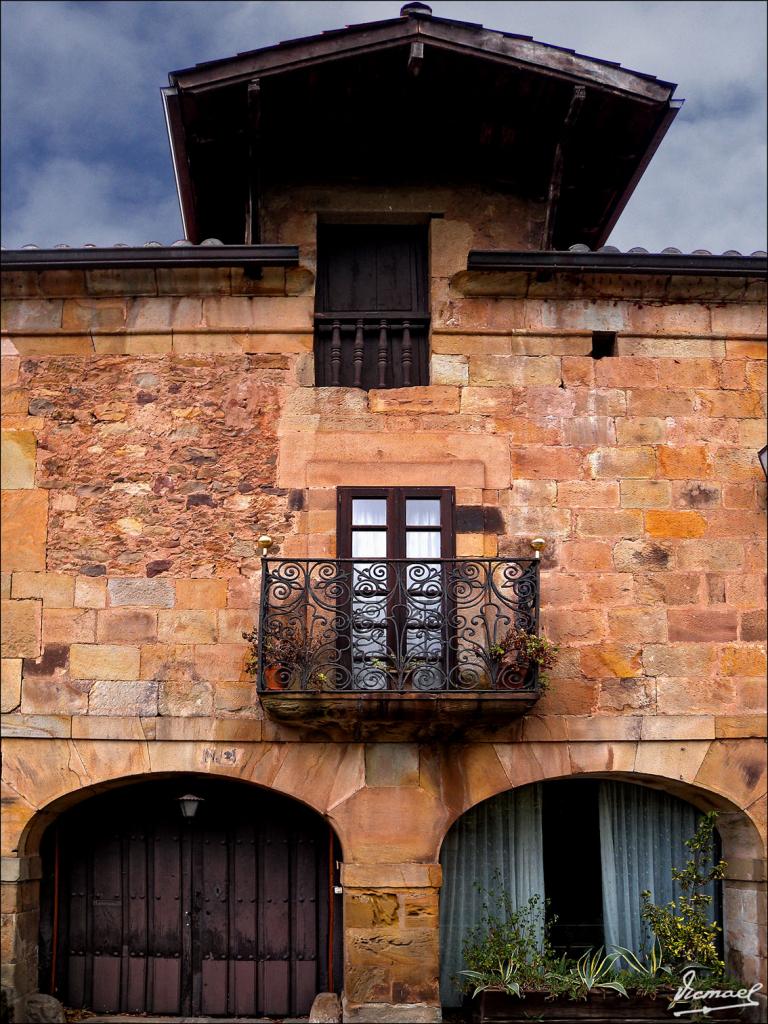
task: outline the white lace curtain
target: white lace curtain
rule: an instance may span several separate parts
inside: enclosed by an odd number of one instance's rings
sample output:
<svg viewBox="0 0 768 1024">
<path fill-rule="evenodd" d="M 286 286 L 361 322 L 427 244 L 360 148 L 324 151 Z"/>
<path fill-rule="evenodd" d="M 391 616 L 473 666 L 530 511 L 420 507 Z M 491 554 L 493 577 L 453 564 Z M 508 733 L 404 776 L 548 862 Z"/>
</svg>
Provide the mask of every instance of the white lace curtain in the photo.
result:
<svg viewBox="0 0 768 1024">
<path fill-rule="evenodd" d="M 601 782 L 598 795 L 602 873 L 604 931 L 606 945 L 618 945 L 637 951 L 648 945 L 649 935 L 641 918 L 641 892 L 649 889 L 653 903 L 663 904 L 680 896 L 679 885 L 672 880 L 671 869 L 683 867 L 691 855 L 684 843 L 695 831 L 702 814 L 691 805 L 679 799 L 643 786 L 614 782 Z M 715 918 L 714 883 L 704 890 L 713 898 L 709 905 L 709 920 Z"/>
<path fill-rule="evenodd" d="M 544 893 L 541 799 L 541 785 L 535 784 L 522 789 L 504 793 L 469 810 L 454 825 L 444 840 L 440 858 L 443 870 L 443 886 L 440 903 L 440 920 L 442 947 L 440 984 L 443 1006 L 458 1006 L 463 996 L 451 980 L 465 967 L 462 952 L 465 935 L 473 927 L 481 922 L 487 890 L 507 893 L 514 908 L 522 907 L 534 893 Z"/>
</svg>

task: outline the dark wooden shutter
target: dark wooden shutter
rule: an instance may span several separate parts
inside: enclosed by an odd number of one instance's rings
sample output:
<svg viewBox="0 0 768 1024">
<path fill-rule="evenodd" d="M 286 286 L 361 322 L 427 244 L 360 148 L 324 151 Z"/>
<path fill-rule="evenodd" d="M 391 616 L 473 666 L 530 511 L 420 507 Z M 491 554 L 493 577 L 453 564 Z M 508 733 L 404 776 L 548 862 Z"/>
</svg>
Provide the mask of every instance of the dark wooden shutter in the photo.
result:
<svg viewBox="0 0 768 1024">
<path fill-rule="evenodd" d="M 316 383 L 320 386 L 398 387 L 428 383 L 428 361 L 427 342 L 429 321 L 428 304 L 427 231 L 425 226 L 399 226 L 321 225 L 318 232 L 318 268 L 315 341 Z"/>
</svg>

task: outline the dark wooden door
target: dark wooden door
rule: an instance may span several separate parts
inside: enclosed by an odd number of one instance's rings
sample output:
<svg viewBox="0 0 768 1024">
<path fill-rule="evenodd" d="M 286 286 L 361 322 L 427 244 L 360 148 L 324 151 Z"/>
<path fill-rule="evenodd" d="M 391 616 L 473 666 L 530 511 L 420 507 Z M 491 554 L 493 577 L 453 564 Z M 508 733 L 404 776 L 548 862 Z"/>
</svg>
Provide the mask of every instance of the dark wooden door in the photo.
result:
<svg viewBox="0 0 768 1024">
<path fill-rule="evenodd" d="M 427 228 L 422 225 L 320 225 L 318 232 L 318 273 L 316 299 L 316 381 L 319 386 L 399 387 L 428 384 L 428 359 L 427 342 L 429 317 L 427 250 Z"/>
<path fill-rule="evenodd" d="M 225 1016 L 306 1015 L 316 993 L 340 982 L 340 930 L 335 937 L 330 922 L 341 917 L 333 887 L 336 857 L 333 835 L 321 817 L 293 800 L 234 783 L 190 779 L 185 784 L 157 782 L 116 791 L 92 800 L 65 815 L 47 842 L 41 943 L 42 987 L 53 988 L 66 1005 L 108 1012 Z M 176 798 L 188 790 L 205 798 L 193 820 L 183 820 Z"/>
</svg>

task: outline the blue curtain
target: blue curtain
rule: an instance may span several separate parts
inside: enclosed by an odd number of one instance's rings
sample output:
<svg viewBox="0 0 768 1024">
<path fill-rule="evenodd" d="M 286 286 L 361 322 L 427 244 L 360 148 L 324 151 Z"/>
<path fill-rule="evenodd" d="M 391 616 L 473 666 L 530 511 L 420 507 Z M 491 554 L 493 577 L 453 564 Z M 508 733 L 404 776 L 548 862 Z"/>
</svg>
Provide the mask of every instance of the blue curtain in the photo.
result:
<svg viewBox="0 0 768 1024">
<path fill-rule="evenodd" d="M 672 880 L 671 868 L 683 868 L 690 855 L 684 844 L 695 832 L 701 813 L 688 803 L 663 793 L 638 785 L 602 781 L 599 787 L 599 814 L 602 868 L 603 914 L 606 945 L 620 945 L 638 952 L 649 945 L 649 934 L 640 916 L 642 890 L 650 890 L 654 904 L 662 904 L 679 897 L 679 886 Z M 715 918 L 714 898 L 709 906 L 711 921 Z M 714 897 L 714 882 L 704 891 Z"/>
<path fill-rule="evenodd" d="M 464 968 L 462 949 L 466 932 L 481 922 L 486 895 L 481 890 L 506 891 L 514 908 L 524 905 L 532 895 L 539 893 L 544 899 L 543 845 L 542 841 L 541 784 L 534 784 L 522 789 L 501 794 L 469 810 L 452 826 L 443 843 L 440 859 L 443 870 L 443 885 L 440 902 L 441 956 L 441 998 L 444 1006 L 460 1006 L 462 995 L 451 980 Z"/>
</svg>

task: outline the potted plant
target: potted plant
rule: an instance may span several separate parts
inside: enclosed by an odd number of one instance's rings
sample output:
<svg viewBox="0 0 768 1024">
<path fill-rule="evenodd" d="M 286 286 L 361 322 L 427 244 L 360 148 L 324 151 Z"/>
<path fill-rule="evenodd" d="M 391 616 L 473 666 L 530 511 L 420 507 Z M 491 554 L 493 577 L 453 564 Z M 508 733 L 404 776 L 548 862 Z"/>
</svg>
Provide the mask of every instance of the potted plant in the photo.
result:
<svg viewBox="0 0 768 1024">
<path fill-rule="evenodd" d="M 518 689 L 524 682 L 531 665 L 537 666 L 539 670 L 538 682 L 545 689 L 548 681 L 547 671 L 555 666 L 560 648 L 545 636 L 540 636 L 515 627 L 510 629 L 491 646 L 489 652 L 498 688 Z"/>
<path fill-rule="evenodd" d="M 274 631 L 267 632 L 263 638 L 264 680 L 266 690 L 284 690 L 292 688 L 292 683 L 297 679 L 299 689 L 321 689 L 328 680 L 327 675 L 316 667 L 318 656 L 324 646 L 322 639 L 303 629 L 298 623 L 279 624 Z M 259 629 L 255 627 L 242 635 L 249 644 L 249 652 L 245 667 L 250 674 L 257 675 L 259 668 Z"/>
</svg>

